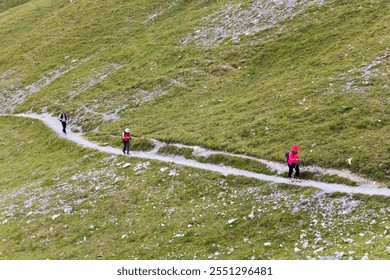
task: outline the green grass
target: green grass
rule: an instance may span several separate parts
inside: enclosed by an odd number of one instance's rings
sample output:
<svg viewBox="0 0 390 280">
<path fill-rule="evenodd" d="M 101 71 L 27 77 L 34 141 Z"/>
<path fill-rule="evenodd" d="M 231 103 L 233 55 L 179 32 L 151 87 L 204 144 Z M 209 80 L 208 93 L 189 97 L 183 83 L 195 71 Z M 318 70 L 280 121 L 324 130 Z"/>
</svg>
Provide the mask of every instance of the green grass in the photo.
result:
<svg viewBox="0 0 390 280">
<path fill-rule="evenodd" d="M 29 2 L 31 0 L 5 0 L 1 2 L 0 3 L 0 13 L 1 13 L 9 9 L 16 7 L 25 3 Z"/>
<path fill-rule="evenodd" d="M 42 123 L 36 120 L 19 118 L 5 117 L 1 117 L 1 145 L 3 146 L 1 154 L 0 173 L 2 191 L 16 191 L 24 185 L 29 185 L 52 179 L 62 167 L 66 170 L 66 166 L 72 164 L 74 156 L 82 157 L 86 152 L 78 149 L 73 149 L 74 145 L 69 142 L 62 141 L 55 135 Z M 45 160 L 41 161 L 43 155 Z"/>
<path fill-rule="evenodd" d="M 194 159 L 193 152 L 194 150 L 191 148 L 181 148 L 173 145 L 167 144 L 169 145 L 164 145 L 163 147 L 159 148 L 157 152 L 160 154 L 164 154 L 181 155 L 185 157 L 187 159 Z"/>
<path fill-rule="evenodd" d="M 212 154 L 206 157 L 193 155 L 193 149 L 189 148 L 180 148 L 173 145 L 165 145 L 158 150 L 158 153 L 163 154 L 181 155 L 188 159 L 193 159 L 203 163 L 208 163 L 224 165 L 233 167 L 245 170 L 252 171 L 259 173 L 268 174 L 276 174 L 276 172 L 271 172 L 269 168 L 266 165 L 254 160 L 227 155 L 221 154 Z"/>
</svg>

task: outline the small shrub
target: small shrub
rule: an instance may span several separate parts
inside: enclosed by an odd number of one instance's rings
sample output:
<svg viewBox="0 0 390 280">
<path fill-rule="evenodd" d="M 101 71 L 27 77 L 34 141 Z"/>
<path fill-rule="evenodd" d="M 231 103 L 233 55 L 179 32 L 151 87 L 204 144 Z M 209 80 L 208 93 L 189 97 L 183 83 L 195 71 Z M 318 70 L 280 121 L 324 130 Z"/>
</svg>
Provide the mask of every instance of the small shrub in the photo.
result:
<svg viewBox="0 0 390 280">
<path fill-rule="evenodd" d="M 187 159 L 192 159 L 193 157 L 193 149 L 191 148 L 180 148 L 173 145 L 166 145 L 162 147 L 158 150 L 159 155 L 160 154 L 165 154 L 180 155 L 184 156 Z"/>
<path fill-rule="evenodd" d="M 149 151 L 153 149 L 154 148 L 154 144 L 150 139 L 146 138 L 135 138 L 131 140 L 131 150 L 140 151 Z"/>
</svg>

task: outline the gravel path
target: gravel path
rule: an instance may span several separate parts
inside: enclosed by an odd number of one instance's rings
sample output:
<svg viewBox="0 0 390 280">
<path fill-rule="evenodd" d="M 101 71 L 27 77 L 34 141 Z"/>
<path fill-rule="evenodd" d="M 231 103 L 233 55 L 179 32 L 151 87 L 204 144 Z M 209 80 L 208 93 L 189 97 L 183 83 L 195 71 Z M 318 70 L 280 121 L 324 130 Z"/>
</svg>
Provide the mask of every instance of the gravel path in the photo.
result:
<svg viewBox="0 0 390 280">
<path fill-rule="evenodd" d="M 282 183 L 304 187 L 314 187 L 328 193 L 334 192 L 357 193 L 371 195 L 377 195 L 390 196 L 390 189 L 381 187 L 379 183 L 362 178 L 345 170 L 326 169 L 313 166 L 304 167 L 309 171 L 320 171 L 321 173 L 335 175 L 347 178 L 357 182 L 358 186 L 349 186 L 342 184 L 328 183 L 309 180 L 304 180 L 301 182 L 290 182 L 287 178 L 276 175 L 268 175 L 252 172 L 231 167 L 205 163 L 201 163 L 194 160 L 186 159 L 181 156 L 163 155 L 157 154 L 158 147 L 165 144 L 161 142 L 155 141 L 157 147 L 150 151 L 146 152 L 138 151 L 132 151 L 130 156 L 132 157 L 169 162 L 177 164 L 201 169 L 220 173 L 224 175 L 230 175 L 243 176 L 247 177 L 275 183 Z M 66 138 L 87 148 L 91 148 L 112 154 L 123 155 L 121 148 L 116 148 L 105 146 L 100 146 L 83 138 L 82 134 L 72 132 L 68 128 L 68 135 L 62 133 L 62 127 L 58 119 L 46 114 L 39 115 L 35 114 L 19 114 L 14 116 L 26 117 L 30 118 L 39 119 L 56 132 L 61 137 Z M 224 154 L 253 159 L 268 165 L 271 169 L 275 170 L 279 173 L 285 171 L 287 167 L 283 164 L 241 155 L 231 154 L 218 151 L 207 150 L 200 147 L 188 146 L 175 144 L 180 147 L 192 147 L 197 155 Z"/>
</svg>

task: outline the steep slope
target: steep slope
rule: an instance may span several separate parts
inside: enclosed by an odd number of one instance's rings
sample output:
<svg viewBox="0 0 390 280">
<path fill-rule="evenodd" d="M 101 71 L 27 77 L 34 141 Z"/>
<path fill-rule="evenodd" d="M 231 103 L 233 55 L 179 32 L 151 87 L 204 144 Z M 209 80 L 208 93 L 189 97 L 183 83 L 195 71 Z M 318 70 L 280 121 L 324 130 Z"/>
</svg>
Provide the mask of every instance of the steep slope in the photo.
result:
<svg viewBox="0 0 390 280">
<path fill-rule="evenodd" d="M 1 116 L 0 123 L 1 152 L 0 168 L 0 259 L 155 259 L 160 260 L 171 259 L 246 259 L 385 259 L 390 259 L 390 251 L 388 238 L 390 210 L 387 197 L 362 195 L 328 194 L 313 188 L 302 188 L 236 176 L 225 176 L 215 173 L 165 162 L 133 158 L 128 156 L 107 154 L 83 147 L 58 136 L 38 120 Z"/>
<path fill-rule="evenodd" d="M 1 1 L 0 4 L 0 13 L 12 8 L 16 7 L 25 3 L 29 1 L 30 0 L 9 0 L 7 1 Z"/>
<path fill-rule="evenodd" d="M 317 180 L 310 180 L 306 175 L 304 180 L 296 180 L 292 181 L 285 177 L 286 165 L 257 159 L 252 157 L 217 151 L 203 149 L 195 146 L 186 146 L 176 143 L 172 144 L 168 144 L 152 139 L 154 145 L 152 149 L 148 151 L 134 151 L 134 143 L 135 139 L 133 137 L 132 146 L 131 157 L 161 161 L 162 162 L 171 163 L 219 173 L 225 176 L 231 175 L 257 179 L 263 181 L 274 183 L 293 185 L 303 187 L 313 187 L 327 193 L 333 193 L 337 192 L 351 194 L 361 194 L 390 196 L 390 189 L 382 186 L 376 182 L 368 180 L 347 172 L 330 169 L 321 169 L 316 166 L 304 166 L 305 172 L 316 171 L 315 176 Z M 97 150 L 114 155 L 123 155 L 122 148 L 111 147 L 107 143 L 103 146 L 87 140 L 80 134 L 69 131 L 64 135 L 58 124 L 58 119 L 47 115 L 23 114 L 19 114 L 15 116 L 30 118 L 33 120 L 37 119 L 43 122 L 60 136 L 65 138 L 84 147 Z M 252 161 L 257 161 L 258 163 L 253 170 L 232 166 L 227 162 L 226 166 L 223 162 L 223 157 L 221 163 L 213 163 L 212 155 L 221 155 L 227 157 L 238 159 L 243 158 Z M 179 149 L 183 147 L 189 151 L 188 156 L 180 156 L 180 153 L 174 154 L 163 151 L 174 148 Z M 330 175 L 335 176 L 331 182 L 321 182 L 321 175 Z M 344 184 L 345 180 L 349 185 Z M 210 158 L 210 162 L 206 162 Z"/>
<path fill-rule="evenodd" d="M 389 54 L 389 5 L 385 0 L 351 2 L 326 0 L 284 1 L 278 0 L 235 1 L 96 1 L 35 0 L 1 13 L 0 28 L 2 39 L 0 43 L 1 112 L 48 112 L 54 114 L 65 107 L 72 117 L 73 125 L 86 132 L 95 131 L 96 138 L 115 134 L 125 126 L 130 126 L 136 134 L 172 141 L 249 154 L 273 160 L 282 160 L 284 152 L 294 143 L 300 144 L 307 163 L 328 167 L 347 168 L 378 180 L 389 181 L 390 162 L 387 143 L 389 118 Z"/>
</svg>

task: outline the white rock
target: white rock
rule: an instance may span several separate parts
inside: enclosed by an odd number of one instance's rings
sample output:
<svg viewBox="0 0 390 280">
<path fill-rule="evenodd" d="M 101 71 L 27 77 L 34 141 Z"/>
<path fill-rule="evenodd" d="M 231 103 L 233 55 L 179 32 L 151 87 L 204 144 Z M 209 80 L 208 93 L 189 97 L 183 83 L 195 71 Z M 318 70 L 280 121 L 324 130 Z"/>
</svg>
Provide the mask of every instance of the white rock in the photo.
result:
<svg viewBox="0 0 390 280">
<path fill-rule="evenodd" d="M 335 252 L 334 255 L 337 259 L 341 259 L 344 255 L 346 253 L 342 252 Z"/>
<path fill-rule="evenodd" d="M 52 216 L 52 220 L 54 220 L 58 218 L 60 215 L 61 217 L 61 214 L 57 214 Z"/>
<path fill-rule="evenodd" d="M 63 211 L 65 212 L 63 213 L 70 214 L 73 212 L 73 208 L 70 206 L 66 206 Z"/>
<path fill-rule="evenodd" d="M 313 253 L 317 254 L 318 253 L 324 250 L 324 247 L 319 247 L 321 248 L 316 249 Z"/>
<path fill-rule="evenodd" d="M 233 218 L 235 219 L 231 219 L 226 223 L 231 224 L 238 220 L 237 218 Z"/>
</svg>

